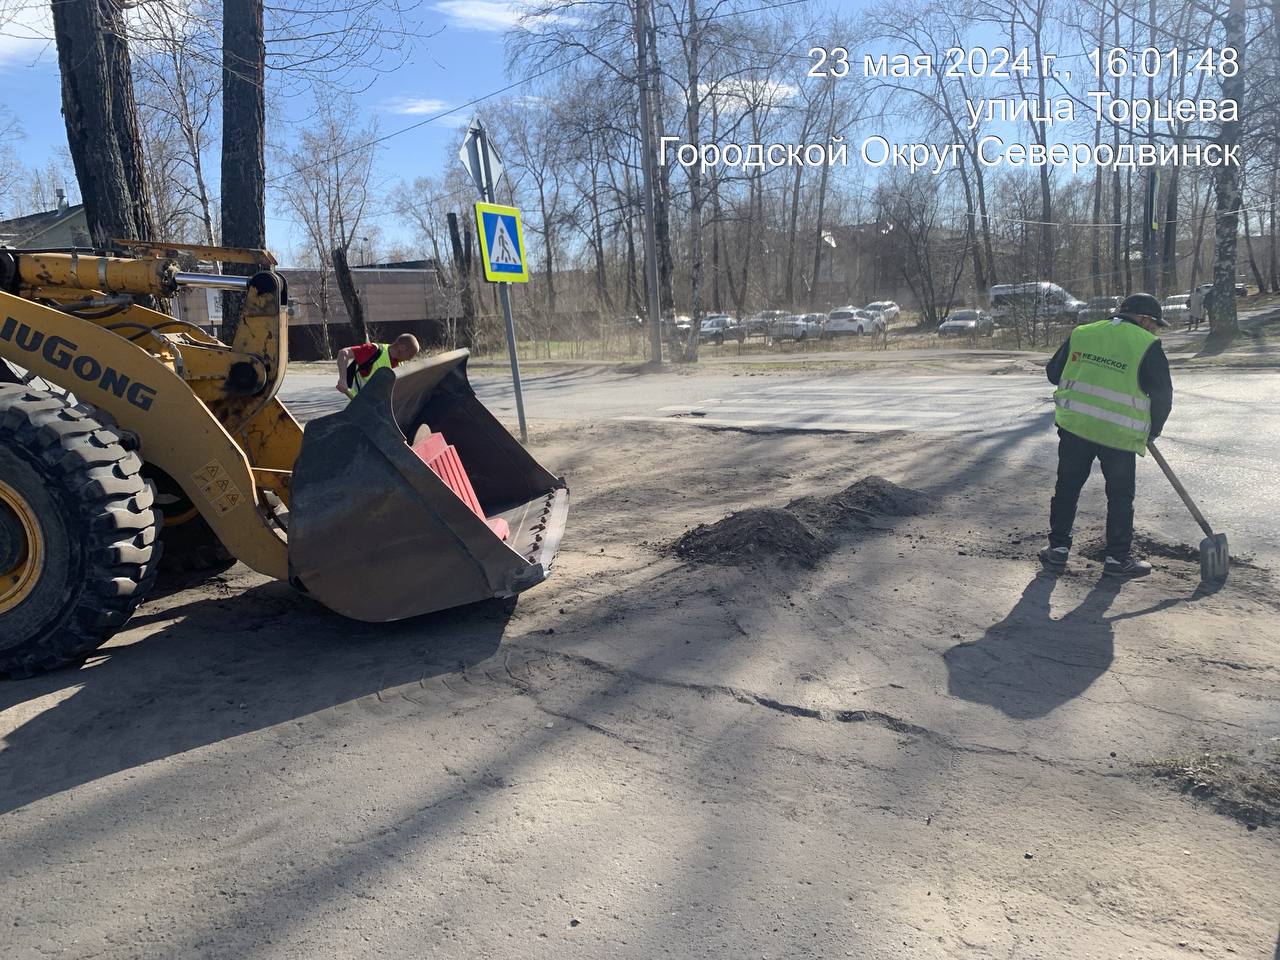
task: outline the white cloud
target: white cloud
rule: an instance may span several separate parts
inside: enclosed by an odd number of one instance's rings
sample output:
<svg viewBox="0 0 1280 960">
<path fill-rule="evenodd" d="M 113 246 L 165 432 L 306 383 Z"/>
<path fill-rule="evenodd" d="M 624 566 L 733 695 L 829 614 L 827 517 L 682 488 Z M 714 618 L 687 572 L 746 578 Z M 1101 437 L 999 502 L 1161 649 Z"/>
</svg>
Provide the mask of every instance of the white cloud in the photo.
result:
<svg viewBox="0 0 1280 960">
<path fill-rule="evenodd" d="M 546 0 L 534 0 L 530 2 L 505 2 L 501 0 L 441 0 L 433 5 L 433 9 L 445 15 L 450 25 L 460 28 L 491 32 L 504 32 L 522 27 L 536 29 L 539 24 L 560 23 L 570 24 L 576 22 L 573 18 L 547 11 L 554 8 L 555 4 Z M 522 23 L 522 18 L 529 18 Z"/>
<path fill-rule="evenodd" d="M 27 65 L 39 60 L 56 58 L 56 50 L 53 44 L 53 30 L 50 4 L 40 2 L 29 2 L 25 5 L 11 8 L 0 16 L 0 67 L 15 65 Z"/>
<path fill-rule="evenodd" d="M 430 118 L 451 108 L 447 101 L 429 97 L 400 96 L 390 98 L 381 104 L 379 108 L 382 112 L 411 117 Z M 437 116 L 432 122 L 445 126 L 464 127 L 469 124 L 471 113 L 465 110 L 459 109 L 444 116 Z"/>
<path fill-rule="evenodd" d="M 388 112 L 410 116 L 426 116 L 436 114 L 448 109 L 448 104 L 441 99 L 422 97 L 394 97 L 387 101 L 383 108 Z"/>
<path fill-rule="evenodd" d="M 520 5 L 492 0 L 444 0 L 434 5 L 434 9 L 446 15 L 452 25 L 462 28 L 494 32 L 504 32 L 517 26 L 522 12 Z"/>
</svg>

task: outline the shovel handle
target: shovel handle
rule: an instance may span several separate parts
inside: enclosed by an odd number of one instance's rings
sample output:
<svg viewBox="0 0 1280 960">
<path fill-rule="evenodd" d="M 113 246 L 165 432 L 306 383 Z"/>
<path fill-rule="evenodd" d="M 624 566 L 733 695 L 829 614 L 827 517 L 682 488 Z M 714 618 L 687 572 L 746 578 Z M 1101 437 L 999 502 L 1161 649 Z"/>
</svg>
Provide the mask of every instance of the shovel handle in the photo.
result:
<svg viewBox="0 0 1280 960">
<path fill-rule="evenodd" d="M 1154 441 L 1148 441 L 1147 447 L 1167 478 L 1186 506 L 1208 537 L 1212 538 L 1214 534 L 1208 522 L 1201 512 L 1154 443 Z"/>
</svg>

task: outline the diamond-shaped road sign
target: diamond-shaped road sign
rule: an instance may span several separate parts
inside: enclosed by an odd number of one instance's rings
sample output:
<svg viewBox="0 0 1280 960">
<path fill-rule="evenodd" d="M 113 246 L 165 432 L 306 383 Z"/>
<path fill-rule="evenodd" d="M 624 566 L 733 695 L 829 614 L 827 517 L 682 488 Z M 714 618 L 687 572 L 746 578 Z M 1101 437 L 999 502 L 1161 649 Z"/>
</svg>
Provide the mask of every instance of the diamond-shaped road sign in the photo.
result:
<svg viewBox="0 0 1280 960">
<path fill-rule="evenodd" d="M 497 184 L 503 174 L 503 167 L 497 152 L 490 142 L 483 125 L 477 116 L 470 124 L 459 154 L 462 163 L 466 167 L 482 197 L 495 198 Z"/>
</svg>

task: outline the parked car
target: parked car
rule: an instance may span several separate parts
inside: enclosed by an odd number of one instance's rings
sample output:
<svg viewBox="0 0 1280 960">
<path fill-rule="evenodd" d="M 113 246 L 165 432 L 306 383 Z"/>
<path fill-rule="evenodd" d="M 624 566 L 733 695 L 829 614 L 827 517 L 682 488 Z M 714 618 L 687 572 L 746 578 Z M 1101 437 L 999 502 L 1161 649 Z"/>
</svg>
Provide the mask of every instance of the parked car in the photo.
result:
<svg viewBox="0 0 1280 960">
<path fill-rule="evenodd" d="M 1016 284 L 1001 284 L 990 287 L 991 315 L 996 326 L 1011 326 L 1019 322 L 1027 324 L 1042 324 L 1055 323 L 1076 324 L 1079 310 L 1087 305 L 1057 284 L 1044 281 Z"/>
<path fill-rule="evenodd" d="M 821 338 L 825 318 L 822 314 L 812 313 L 810 314 L 794 315 L 783 318 L 775 323 L 773 336 L 779 340 L 790 339 L 788 340 L 802 341 L 812 338 Z"/>
<path fill-rule="evenodd" d="M 703 317 L 699 330 L 699 340 L 703 343 L 723 344 L 727 339 L 737 340 L 740 344 L 744 340 L 746 335 L 744 327 L 733 318 L 723 314 L 715 314 Z"/>
<path fill-rule="evenodd" d="M 763 310 L 748 318 L 745 322 L 746 336 L 772 336 L 777 322 L 788 317 L 787 311 L 779 310 Z"/>
<path fill-rule="evenodd" d="M 994 323 L 991 315 L 981 310 L 971 309 L 963 309 L 950 314 L 938 327 L 938 336 L 994 336 Z"/>
<path fill-rule="evenodd" d="M 839 307 L 829 313 L 822 335 L 824 339 L 832 339 L 836 337 L 855 335 L 859 336 L 873 334 L 883 329 L 885 324 L 883 314 L 851 306 Z"/>
<path fill-rule="evenodd" d="M 1189 308 L 1190 294 L 1181 294 L 1168 296 L 1162 303 L 1162 316 L 1172 324 L 1188 321 L 1189 317 Z"/>
<path fill-rule="evenodd" d="M 680 315 L 669 311 L 662 316 L 661 325 L 665 336 L 670 330 L 673 323 L 675 331 L 680 334 L 687 334 L 691 326 L 691 318 L 687 315 Z"/>
<path fill-rule="evenodd" d="M 1248 296 L 1248 288 L 1243 276 L 1238 276 L 1234 284 L 1234 289 L 1236 297 L 1244 297 Z M 1197 288 L 1207 295 L 1208 291 L 1215 285 L 1211 282 L 1202 284 Z"/>
<path fill-rule="evenodd" d="M 884 311 L 872 304 L 860 309 L 877 319 L 878 323 L 878 329 L 883 329 L 888 324 L 888 318 Z"/>
<path fill-rule="evenodd" d="M 900 307 L 896 302 L 890 301 L 877 301 L 867 305 L 866 309 L 871 310 L 878 311 L 883 314 L 886 324 L 890 324 L 896 321 L 900 315 Z"/>
<path fill-rule="evenodd" d="M 1122 298 L 1111 296 L 1092 297 L 1077 313 L 1075 321 L 1079 324 L 1092 322 L 1108 318 L 1118 309 Z"/>
</svg>

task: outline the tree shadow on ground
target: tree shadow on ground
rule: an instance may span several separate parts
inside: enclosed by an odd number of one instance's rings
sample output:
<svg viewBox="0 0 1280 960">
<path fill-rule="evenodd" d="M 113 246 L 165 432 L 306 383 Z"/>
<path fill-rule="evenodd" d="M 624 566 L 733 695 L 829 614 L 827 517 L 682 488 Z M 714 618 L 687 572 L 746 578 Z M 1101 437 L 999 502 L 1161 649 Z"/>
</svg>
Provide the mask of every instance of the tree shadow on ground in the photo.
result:
<svg viewBox="0 0 1280 960">
<path fill-rule="evenodd" d="M 958 644 L 943 654 L 948 670 L 948 693 L 971 702 L 989 705 L 1016 719 L 1040 718 L 1083 693 L 1108 669 L 1114 658 L 1113 618 L 1104 616 L 1119 591 L 1120 580 L 1101 580 L 1075 609 L 1055 621 L 1050 612 L 1050 598 L 1058 578 L 1039 573 L 1027 586 L 1011 611 L 976 641 Z"/>
<path fill-rule="evenodd" d="M 54 702 L 7 735 L 0 756 L 0 813 L 114 773 L 339 705 L 387 688 L 462 670 L 495 654 L 515 606 L 515 601 L 489 601 L 397 623 L 365 624 L 346 620 L 302 598 L 282 583 L 269 583 L 226 597 L 202 597 L 185 605 L 143 612 L 130 626 L 175 620 L 139 642 L 102 649 L 83 668 L 58 670 L 29 680 L 0 683 L 0 713 L 49 696 Z"/>
<path fill-rule="evenodd" d="M 1231 337 L 1216 335 L 1210 330 L 1198 350 L 1193 356 L 1197 359 L 1218 356 L 1233 347 L 1252 344 L 1259 356 L 1267 356 L 1276 353 L 1275 345 L 1266 343 L 1265 329 L 1280 322 L 1280 309 L 1238 319 L 1238 335 Z"/>
</svg>

